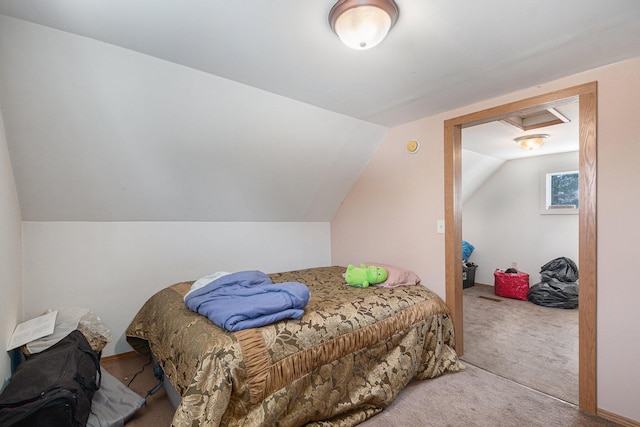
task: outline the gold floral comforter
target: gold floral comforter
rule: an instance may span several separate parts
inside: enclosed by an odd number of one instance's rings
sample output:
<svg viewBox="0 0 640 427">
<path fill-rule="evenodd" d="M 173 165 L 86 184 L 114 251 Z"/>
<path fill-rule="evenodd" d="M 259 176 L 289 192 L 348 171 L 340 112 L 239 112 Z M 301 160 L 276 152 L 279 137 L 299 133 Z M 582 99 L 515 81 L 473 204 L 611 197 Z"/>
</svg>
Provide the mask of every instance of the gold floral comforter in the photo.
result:
<svg viewBox="0 0 640 427">
<path fill-rule="evenodd" d="M 370 287 L 365 289 L 346 286 L 343 276 L 345 267 L 324 267 L 268 275 L 275 283 L 295 281 L 307 284 L 312 294 L 302 319 L 282 321 L 262 327 L 231 333 L 216 326 L 209 319 L 186 308 L 182 299 L 192 282 L 179 283 L 158 292 L 145 303 L 126 330 L 127 339 L 134 349 L 143 354 L 154 353 L 168 378 L 183 398 L 173 418 L 173 426 L 353 426 L 376 414 L 388 406 L 412 379 L 426 379 L 463 369 L 453 348 L 454 332 L 447 308 L 438 296 L 422 285 L 391 288 Z"/>
</svg>

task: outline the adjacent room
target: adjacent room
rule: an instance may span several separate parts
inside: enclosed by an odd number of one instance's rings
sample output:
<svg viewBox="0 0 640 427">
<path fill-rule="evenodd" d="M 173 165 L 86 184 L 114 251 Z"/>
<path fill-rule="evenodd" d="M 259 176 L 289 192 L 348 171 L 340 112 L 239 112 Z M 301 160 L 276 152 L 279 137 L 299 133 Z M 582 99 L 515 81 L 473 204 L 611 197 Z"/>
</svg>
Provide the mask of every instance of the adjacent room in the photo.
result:
<svg viewBox="0 0 640 427">
<path fill-rule="evenodd" d="M 637 286 L 631 278 L 636 248 L 640 143 L 640 3 L 635 0 L 536 1 L 446 2 L 423 0 L 198 2 L 101 0 L 0 0 L 0 345 L 0 392 L 7 390 L 20 366 L 38 358 L 39 350 L 15 343 L 15 326 L 43 315 L 58 328 L 63 313 L 74 312 L 73 335 L 104 331 L 91 350 L 102 360 L 104 389 L 132 395 L 128 425 L 258 425 L 386 426 L 401 421 L 403 425 L 533 425 L 640 426 L 640 371 L 634 365 L 640 345 Z M 540 282 L 540 267 L 559 256 L 574 260 L 580 272 L 580 308 L 561 310 L 495 294 L 495 269 L 527 272 L 529 288 Z M 247 272 L 256 272 L 250 281 L 287 297 L 287 305 L 265 323 L 225 323 L 239 316 L 260 316 L 257 303 L 228 303 L 204 313 L 188 301 Z M 533 332 L 544 323 L 568 325 L 548 359 Z M 546 188 L 566 174 L 579 191 L 579 207 L 572 200 Z M 463 289 L 462 241 L 475 246 L 467 261 L 475 265 L 474 285 Z M 527 306 L 554 311 L 568 318 L 553 321 L 543 313 L 520 313 Z M 539 353 L 548 363 L 535 366 L 516 352 Z M 364 18 L 373 18 L 374 32 L 355 33 Z M 531 151 L 519 147 L 533 137 L 543 144 Z M 488 314 L 506 310 L 489 326 Z"/>
<path fill-rule="evenodd" d="M 579 168 L 579 104 L 571 103 L 552 109 L 543 108 L 527 115 L 464 129 L 462 137 L 463 149 L 462 175 L 463 191 L 462 225 L 464 240 L 472 246 L 464 256 L 470 281 L 464 281 L 465 343 L 464 361 L 571 403 L 578 404 L 578 315 L 577 298 L 569 299 L 565 293 L 554 299 L 548 288 L 542 289 L 541 267 L 560 256 L 578 261 L 578 231 L 577 180 L 571 180 L 568 188 L 561 188 L 565 197 L 560 199 L 553 191 L 560 191 L 559 186 L 552 186 L 552 178 L 564 174 L 573 179 Z M 513 270 L 520 275 L 506 296 L 494 288 L 496 280 L 510 277 L 503 272 Z M 532 146 L 517 144 L 518 131 L 533 129 L 541 144 Z M 546 299 L 529 301 L 528 292 L 533 285 Z M 557 294 L 574 283 L 558 288 Z M 526 288 L 518 289 L 521 283 L 526 284 Z"/>
</svg>

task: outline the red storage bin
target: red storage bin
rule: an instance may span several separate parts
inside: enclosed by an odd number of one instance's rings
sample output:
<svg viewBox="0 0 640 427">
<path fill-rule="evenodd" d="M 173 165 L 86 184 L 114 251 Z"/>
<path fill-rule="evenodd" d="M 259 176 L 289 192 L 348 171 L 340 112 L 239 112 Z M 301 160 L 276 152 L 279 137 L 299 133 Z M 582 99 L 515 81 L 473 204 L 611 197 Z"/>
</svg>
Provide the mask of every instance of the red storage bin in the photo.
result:
<svg viewBox="0 0 640 427">
<path fill-rule="evenodd" d="M 494 289 L 495 295 L 510 298 L 524 300 L 528 300 L 529 282 L 529 275 L 523 272 L 511 273 L 507 273 L 497 269 L 494 273 Z"/>
</svg>

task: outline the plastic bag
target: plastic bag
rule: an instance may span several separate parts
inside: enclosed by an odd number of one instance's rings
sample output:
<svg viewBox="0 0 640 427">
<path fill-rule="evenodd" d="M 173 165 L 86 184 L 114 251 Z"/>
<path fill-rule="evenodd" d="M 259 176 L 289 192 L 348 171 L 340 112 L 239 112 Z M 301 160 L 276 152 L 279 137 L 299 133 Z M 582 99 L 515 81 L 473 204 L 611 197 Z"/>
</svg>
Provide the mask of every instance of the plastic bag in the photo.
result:
<svg viewBox="0 0 640 427">
<path fill-rule="evenodd" d="M 532 286 L 528 293 L 528 300 L 535 304 L 554 308 L 573 309 L 578 308 L 578 284 L 575 282 L 562 282 L 553 278 L 552 280 L 539 283 Z"/>
<path fill-rule="evenodd" d="M 53 333 L 42 338 L 30 342 L 26 344 L 24 353 L 28 355 L 38 353 L 52 346 L 76 329 L 80 330 L 89 342 L 92 348 L 96 353 L 100 353 L 106 344 L 111 341 L 112 337 L 110 331 L 91 310 L 85 308 L 73 307 L 62 307 L 64 308 L 48 309 L 44 312 L 47 313 L 57 310 L 57 314 Z"/>
<path fill-rule="evenodd" d="M 468 242 L 463 240 L 462 243 L 462 257 L 463 261 L 467 260 L 471 255 L 474 250 L 474 246 L 469 243 Z"/>
<path fill-rule="evenodd" d="M 565 257 L 559 257 L 543 265 L 540 272 L 542 281 L 544 282 L 549 281 L 554 279 L 563 282 L 576 282 L 578 279 L 578 268 L 574 261 Z"/>
<path fill-rule="evenodd" d="M 99 353 L 106 345 L 106 344 L 112 340 L 112 336 L 110 330 L 102 322 L 99 317 L 89 310 L 80 320 L 77 329 L 83 333 L 89 342 L 93 350 Z"/>
<path fill-rule="evenodd" d="M 542 282 L 532 286 L 528 294 L 528 300 L 538 305 L 555 308 L 574 309 L 578 307 L 578 270 L 577 266 L 571 259 L 564 257 L 558 257 L 542 266 L 540 272 Z"/>
</svg>

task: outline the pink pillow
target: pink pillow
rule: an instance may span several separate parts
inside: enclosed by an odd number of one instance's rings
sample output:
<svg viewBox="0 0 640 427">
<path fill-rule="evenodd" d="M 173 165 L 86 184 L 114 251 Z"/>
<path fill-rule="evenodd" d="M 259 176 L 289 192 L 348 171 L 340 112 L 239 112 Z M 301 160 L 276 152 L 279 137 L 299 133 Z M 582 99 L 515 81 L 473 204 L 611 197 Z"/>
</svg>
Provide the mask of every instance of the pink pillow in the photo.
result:
<svg viewBox="0 0 640 427">
<path fill-rule="evenodd" d="M 391 288 L 403 285 L 415 285 L 420 283 L 420 279 L 414 272 L 397 267 L 375 262 L 365 262 L 365 266 L 374 266 L 383 268 L 388 271 L 388 276 L 387 280 L 375 286 L 387 287 Z"/>
</svg>

